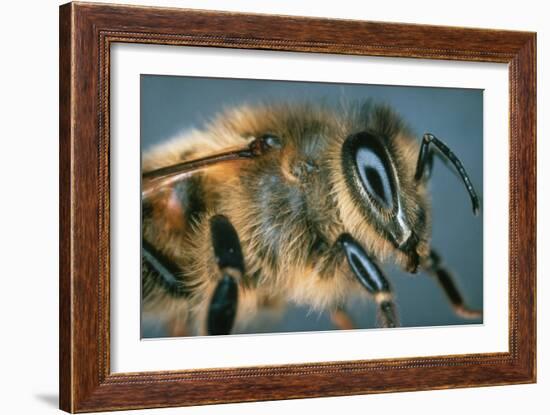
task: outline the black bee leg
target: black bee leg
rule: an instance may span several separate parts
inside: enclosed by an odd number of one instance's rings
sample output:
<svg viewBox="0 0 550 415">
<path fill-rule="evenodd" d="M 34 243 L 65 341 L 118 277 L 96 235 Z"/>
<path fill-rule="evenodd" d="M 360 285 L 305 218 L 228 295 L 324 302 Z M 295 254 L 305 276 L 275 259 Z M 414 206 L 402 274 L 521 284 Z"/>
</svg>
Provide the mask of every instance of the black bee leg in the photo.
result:
<svg viewBox="0 0 550 415">
<path fill-rule="evenodd" d="M 436 154 L 445 156 L 444 162 L 450 161 L 455 168 L 463 182 L 469 194 L 471 201 L 474 215 L 477 215 L 479 211 L 479 200 L 472 183 L 462 163 L 454 153 L 450 149 L 447 145 L 432 134 L 426 133 L 423 137 L 418 158 L 415 176 L 416 181 L 426 180 L 430 176 L 433 162 L 433 151 L 429 144 L 432 144 L 440 151 Z"/>
<path fill-rule="evenodd" d="M 173 297 L 187 297 L 190 293 L 189 289 L 185 285 L 181 275 L 182 273 L 179 267 L 170 259 L 158 250 L 146 240 L 142 238 L 142 295 L 144 299 L 154 292 L 158 286 Z"/>
<path fill-rule="evenodd" d="M 142 238 L 142 285 L 141 289 L 142 299 L 143 303 L 152 303 L 165 300 L 167 296 L 178 300 L 187 298 L 192 292 L 193 287 L 187 286 L 181 268 L 170 258 L 162 253 L 146 240 Z M 165 321 L 165 329 L 168 336 L 175 337 L 182 337 L 188 335 L 187 326 L 188 321 L 185 315 L 169 312 Z"/>
<path fill-rule="evenodd" d="M 481 318 L 482 313 L 478 310 L 472 310 L 466 306 L 462 295 L 458 289 L 450 272 L 443 266 L 441 258 L 433 249 L 430 254 L 430 258 L 428 263 L 425 267 L 428 273 L 434 277 L 442 288 L 453 307 L 456 314 L 464 318 L 471 319 Z"/>
<path fill-rule="evenodd" d="M 239 239 L 236 231 L 232 225 L 226 217 L 221 215 L 215 215 L 210 220 L 210 230 L 215 259 L 219 269 L 221 277 L 214 291 L 210 302 L 207 319 L 207 330 L 209 335 L 216 335 L 229 334 L 233 326 L 236 314 L 238 302 L 238 281 L 240 281 L 244 273 L 244 260 Z"/>
<path fill-rule="evenodd" d="M 396 308 L 393 302 L 393 294 L 389 283 L 379 267 L 368 255 L 358 242 L 348 234 L 343 234 L 339 237 L 338 241 L 346 256 L 349 265 L 356 278 L 373 296 L 378 305 L 378 316 L 381 327 L 394 327 L 398 324 L 397 317 Z"/>
</svg>

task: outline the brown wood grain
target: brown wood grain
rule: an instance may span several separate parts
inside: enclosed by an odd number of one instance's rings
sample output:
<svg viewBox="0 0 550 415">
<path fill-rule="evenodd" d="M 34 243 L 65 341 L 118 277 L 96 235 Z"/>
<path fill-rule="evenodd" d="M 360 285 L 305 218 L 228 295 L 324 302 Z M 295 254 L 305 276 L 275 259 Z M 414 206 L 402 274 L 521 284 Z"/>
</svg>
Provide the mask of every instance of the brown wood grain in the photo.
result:
<svg viewBox="0 0 550 415">
<path fill-rule="evenodd" d="M 60 407 L 67 412 L 75 412 L 312 397 L 534 382 L 536 378 L 535 288 L 536 278 L 536 35 L 532 33 L 495 30 L 214 12 L 82 3 L 71 3 L 60 7 Z M 318 363 L 277 366 L 120 374 L 110 372 L 109 299 L 109 93 L 110 45 L 116 42 L 162 44 L 418 58 L 509 63 L 510 75 L 510 313 L 509 352 L 458 356 Z"/>
<path fill-rule="evenodd" d="M 72 358 L 72 340 L 71 301 L 74 292 L 71 288 L 71 266 L 72 244 L 70 232 L 71 228 L 71 148 L 72 135 L 71 122 L 73 118 L 71 107 L 72 98 L 71 78 L 72 30 L 71 11 L 69 7 L 62 7 L 60 11 L 59 68 L 59 95 L 60 109 L 59 118 L 60 146 L 59 168 L 60 172 L 59 183 L 60 192 L 59 207 L 59 225 L 60 251 L 59 266 L 60 272 L 59 295 L 59 314 L 60 336 L 59 341 L 60 357 L 59 362 L 60 384 L 60 392 L 59 401 L 60 407 L 68 411 L 73 409 L 72 385 L 74 381 L 72 377 L 73 372 L 71 364 Z"/>
</svg>

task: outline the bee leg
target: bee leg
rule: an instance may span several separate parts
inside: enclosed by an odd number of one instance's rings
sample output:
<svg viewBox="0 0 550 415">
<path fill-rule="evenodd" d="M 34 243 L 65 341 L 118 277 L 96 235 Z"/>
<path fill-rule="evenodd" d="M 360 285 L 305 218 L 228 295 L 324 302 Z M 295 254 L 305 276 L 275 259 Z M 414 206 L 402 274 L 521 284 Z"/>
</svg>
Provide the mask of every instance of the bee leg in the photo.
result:
<svg viewBox="0 0 550 415">
<path fill-rule="evenodd" d="M 428 273 L 434 277 L 442 288 L 453 307 L 455 313 L 463 318 L 472 319 L 480 318 L 482 315 L 481 311 L 471 309 L 466 306 L 462 295 L 457 287 L 453 278 L 448 269 L 443 266 L 441 258 L 433 249 L 430 254 L 430 258 L 428 263 L 425 267 Z"/>
<path fill-rule="evenodd" d="M 181 304 L 181 300 L 188 298 L 192 291 L 185 284 L 181 270 L 178 265 L 143 238 L 142 243 L 142 298 L 144 303 L 151 303 L 169 301 L 173 300 Z M 175 307 L 168 307 L 165 309 L 166 323 L 166 331 L 169 336 L 174 337 L 182 337 L 188 335 L 187 326 L 187 314 L 181 308 Z"/>
<path fill-rule="evenodd" d="M 221 277 L 212 295 L 209 306 L 207 320 L 207 330 L 209 335 L 215 335 L 230 334 L 236 315 L 238 300 L 238 282 L 244 273 L 244 260 L 239 239 L 236 231 L 232 225 L 226 217 L 221 215 L 215 215 L 210 220 L 210 230 L 215 259 L 220 273 Z"/>
<path fill-rule="evenodd" d="M 330 317 L 335 326 L 342 330 L 350 330 L 356 328 L 356 327 L 351 317 L 347 311 L 344 306 L 339 306 L 333 310 Z"/>
<path fill-rule="evenodd" d="M 462 163 L 454 153 L 450 149 L 447 145 L 432 134 L 426 133 L 423 137 L 419 153 L 415 175 L 415 180 L 418 182 L 422 180 L 425 180 L 430 176 L 433 162 L 433 151 L 429 144 L 433 144 L 439 152 L 437 154 L 446 157 L 442 160 L 446 163 L 450 161 L 452 163 L 463 182 L 470 197 L 474 215 L 479 214 L 479 199 L 471 181 Z"/>
<path fill-rule="evenodd" d="M 171 296 L 176 298 L 183 297 L 188 297 L 190 293 L 181 277 L 182 272 L 178 266 L 169 258 L 159 251 L 151 244 L 143 238 L 142 243 L 142 264 L 143 268 L 142 287 L 143 296 L 146 297 L 154 287 L 160 287 Z"/>
<path fill-rule="evenodd" d="M 342 248 L 346 256 L 349 265 L 356 278 L 373 296 L 378 306 L 378 319 L 382 327 L 394 327 L 398 324 L 397 317 L 396 308 L 393 302 L 393 294 L 389 283 L 379 267 L 368 255 L 358 242 L 348 234 L 343 234 L 338 238 L 338 242 Z"/>
</svg>

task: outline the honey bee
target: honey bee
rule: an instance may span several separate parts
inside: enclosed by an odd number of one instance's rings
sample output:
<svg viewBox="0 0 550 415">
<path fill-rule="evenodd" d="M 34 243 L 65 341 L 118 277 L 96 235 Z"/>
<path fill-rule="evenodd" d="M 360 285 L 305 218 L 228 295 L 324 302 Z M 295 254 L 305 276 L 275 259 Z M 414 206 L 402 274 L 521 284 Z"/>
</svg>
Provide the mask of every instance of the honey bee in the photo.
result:
<svg viewBox="0 0 550 415">
<path fill-rule="evenodd" d="M 409 273 L 426 272 L 439 282 L 456 313 L 466 318 L 480 317 L 480 312 L 468 308 L 452 277 L 431 245 L 431 211 L 428 188 L 434 157 L 438 156 L 458 173 L 470 198 L 474 215 L 479 212 L 479 199 L 463 164 L 442 140 L 427 132 L 419 141 L 401 117 L 390 107 L 367 101 L 336 111 L 325 105 L 311 104 L 272 104 L 236 107 L 219 114 L 203 130 L 196 130 L 144 154 L 142 164 L 142 305 L 144 315 L 151 315 L 167 324 L 171 335 L 230 334 L 237 323 L 246 325 L 262 310 L 278 310 L 290 303 L 307 306 L 314 310 L 329 310 L 336 328 L 349 329 L 355 325 L 344 307 L 351 296 L 363 296 L 377 303 L 378 326 L 392 328 L 399 324 L 391 286 L 380 265 L 391 261 Z"/>
</svg>

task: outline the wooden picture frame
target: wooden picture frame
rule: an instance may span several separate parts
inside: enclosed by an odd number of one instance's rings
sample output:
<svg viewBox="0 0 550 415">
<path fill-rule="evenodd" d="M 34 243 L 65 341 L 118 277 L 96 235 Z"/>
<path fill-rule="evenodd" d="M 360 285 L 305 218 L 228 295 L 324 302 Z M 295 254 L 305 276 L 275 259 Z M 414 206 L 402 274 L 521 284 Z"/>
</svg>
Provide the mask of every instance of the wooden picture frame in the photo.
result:
<svg viewBox="0 0 550 415">
<path fill-rule="evenodd" d="M 525 32 L 278 16 L 80 3 L 70 3 L 60 7 L 60 408 L 69 412 L 82 412 L 314 397 L 536 382 L 536 34 Z M 505 63 L 509 66 L 510 187 L 509 192 L 510 221 L 509 252 L 509 352 L 413 358 L 295 364 L 276 366 L 135 373 L 110 373 L 109 272 L 110 263 L 109 178 L 109 94 L 110 46 L 116 42 L 288 51 Z"/>
</svg>

